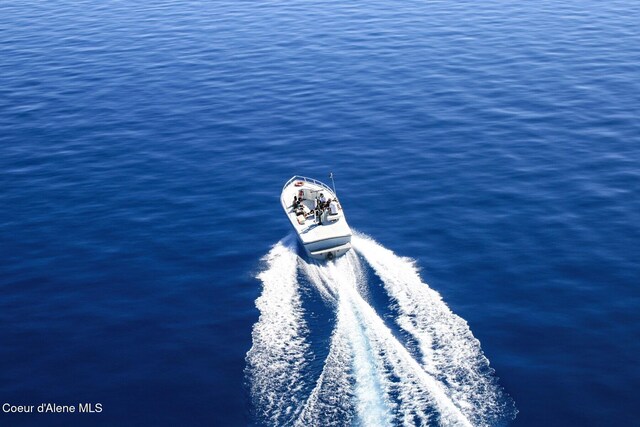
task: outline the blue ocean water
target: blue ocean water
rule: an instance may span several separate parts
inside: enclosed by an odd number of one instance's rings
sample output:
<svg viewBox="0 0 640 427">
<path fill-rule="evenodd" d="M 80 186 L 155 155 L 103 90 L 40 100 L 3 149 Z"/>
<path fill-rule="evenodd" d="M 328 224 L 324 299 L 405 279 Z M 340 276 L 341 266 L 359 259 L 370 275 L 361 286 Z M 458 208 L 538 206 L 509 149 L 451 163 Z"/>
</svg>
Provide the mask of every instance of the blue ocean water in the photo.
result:
<svg viewBox="0 0 640 427">
<path fill-rule="evenodd" d="M 0 414 L 0 425 L 246 425 L 271 423 L 252 396 L 248 356 L 259 314 L 256 303 L 266 283 L 256 277 L 268 270 L 267 255 L 292 233 L 277 200 L 281 186 L 295 173 L 326 180 L 331 170 L 350 225 L 395 256 L 414 258 L 421 279 L 468 325 L 495 373 L 492 377 L 515 403 L 518 413 L 512 426 L 637 425 L 640 381 L 640 7 L 636 1 L 3 1 L 0 5 L 0 404 L 101 402 L 101 414 Z M 314 342 L 317 359 L 306 375 L 316 378 L 324 367 L 319 342 L 327 343 L 335 326 L 336 311 L 311 292 L 302 301 L 309 308 L 306 322 L 322 340 Z M 383 306 L 382 276 L 377 283 L 373 269 L 370 300 L 389 310 L 388 324 L 393 325 L 394 305 Z M 353 295 L 348 314 L 377 322 Z"/>
</svg>

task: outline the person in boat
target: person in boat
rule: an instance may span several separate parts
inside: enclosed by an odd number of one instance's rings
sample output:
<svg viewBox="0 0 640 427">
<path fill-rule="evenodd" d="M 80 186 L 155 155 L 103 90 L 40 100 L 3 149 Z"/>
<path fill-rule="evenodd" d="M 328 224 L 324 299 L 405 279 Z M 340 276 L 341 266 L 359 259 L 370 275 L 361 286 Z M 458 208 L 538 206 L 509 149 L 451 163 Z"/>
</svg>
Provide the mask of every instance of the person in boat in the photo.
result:
<svg viewBox="0 0 640 427">
<path fill-rule="evenodd" d="M 330 214 L 333 215 L 338 214 L 339 210 L 339 208 L 337 200 L 331 200 L 330 198 L 329 202 L 329 206 Z"/>
<path fill-rule="evenodd" d="M 305 223 L 306 217 L 304 209 L 304 205 L 303 205 L 299 202 L 297 208 L 294 210 L 298 224 L 302 225 Z"/>
<path fill-rule="evenodd" d="M 304 192 L 301 188 L 301 190 L 299 190 L 298 195 L 298 199 L 301 203 L 304 199 Z"/>
<path fill-rule="evenodd" d="M 318 200 L 318 204 L 320 209 L 324 209 L 327 203 L 327 199 L 325 197 L 323 193 L 320 193 Z"/>
<path fill-rule="evenodd" d="M 298 197 L 294 195 L 293 205 L 292 203 L 292 205 L 294 210 L 297 210 L 301 205 L 301 199 L 298 199 Z"/>
<path fill-rule="evenodd" d="M 315 210 L 316 223 L 320 225 L 322 225 L 322 220 L 323 208 L 321 208 L 320 203 L 317 199 L 317 201 Z"/>
</svg>

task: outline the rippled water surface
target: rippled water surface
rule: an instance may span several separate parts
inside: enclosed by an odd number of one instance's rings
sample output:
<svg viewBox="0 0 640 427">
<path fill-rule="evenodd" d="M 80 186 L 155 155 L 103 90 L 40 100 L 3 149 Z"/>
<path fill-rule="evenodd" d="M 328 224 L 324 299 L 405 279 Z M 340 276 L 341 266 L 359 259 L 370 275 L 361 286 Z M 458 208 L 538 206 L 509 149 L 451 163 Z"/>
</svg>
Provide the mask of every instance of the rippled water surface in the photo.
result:
<svg viewBox="0 0 640 427">
<path fill-rule="evenodd" d="M 457 404 L 473 423 L 508 422 L 513 399 L 514 426 L 636 425 L 640 376 L 640 262 L 640 6 L 634 1 L 372 1 L 69 1 L 28 2 L 7 0 L 0 3 L 0 403 L 24 404 L 102 402 L 102 414 L 0 414 L 0 425 L 203 425 L 228 426 L 272 423 L 256 398 L 256 332 L 262 292 L 268 290 L 269 256 L 288 250 L 290 227 L 279 206 L 279 189 L 291 175 L 302 174 L 325 180 L 331 170 L 350 225 L 360 233 L 355 252 L 324 270 L 310 263 L 284 264 L 291 274 L 276 283 L 300 287 L 300 313 L 293 293 L 288 308 L 313 334 L 301 346 L 315 358 L 306 362 L 290 411 L 301 411 L 324 366 L 338 368 L 346 356 L 373 376 L 337 376 L 322 393 L 345 392 L 334 423 L 368 423 L 357 410 L 373 404 L 371 415 L 390 424 L 409 401 L 436 426 L 455 416 Z M 423 400 L 430 376 L 414 389 L 402 382 L 419 371 L 421 339 L 450 336 L 466 350 L 447 367 L 427 368 L 451 400 Z M 416 322 L 415 346 L 403 351 L 402 320 L 418 320 L 425 306 L 442 314 L 441 323 Z M 367 277 L 368 289 L 332 288 L 347 264 Z M 404 265 L 407 280 L 432 300 L 402 299 L 392 272 Z M 374 392 L 370 401 L 359 400 L 352 379 L 371 380 L 372 390 L 393 390 L 390 399 Z M 501 418 L 479 403 L 496 383 L 500 388 L 484 401 L 506 406 Z M 454 377 L 452 371 L 478 363 L 480 377 Z M 343 296 L 339 304 L 321 296 L 322 288 Z M 376 348 L 390 359 L 374 359 Z M 282 350 L 269 340 L 267 351 Z"/>
</svg>

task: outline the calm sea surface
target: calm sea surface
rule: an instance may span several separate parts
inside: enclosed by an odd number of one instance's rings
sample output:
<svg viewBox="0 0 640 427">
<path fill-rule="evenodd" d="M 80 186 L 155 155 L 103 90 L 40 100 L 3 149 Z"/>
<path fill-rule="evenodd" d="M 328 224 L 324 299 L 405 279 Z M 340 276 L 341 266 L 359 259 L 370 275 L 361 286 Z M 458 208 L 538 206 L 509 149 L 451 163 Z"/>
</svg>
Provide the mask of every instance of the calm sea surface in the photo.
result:
<svg viewBox="0 0 640 427">
<path fill-rule="evenodd" d="M 331 170 L 351 226 L 399 256 L 415 258 L 422 278 L 469 327 L 518 411 L 512 426 L 630 426 L 639 423 L 640 368 L 640 4 L 629 0 L 353 1 L 4 1 L 0 3 L 0 403 L 24 404 L 101 402 L 102 414 L 0 414 L 0 425 L 217 426 L 268 424 L 252 402 L 246 366 L 263 283 L 256 279 L 272 246 L 292 232 L 277 200 L 282 184 L 295 173 L 326 180 Z"/>
</svg>

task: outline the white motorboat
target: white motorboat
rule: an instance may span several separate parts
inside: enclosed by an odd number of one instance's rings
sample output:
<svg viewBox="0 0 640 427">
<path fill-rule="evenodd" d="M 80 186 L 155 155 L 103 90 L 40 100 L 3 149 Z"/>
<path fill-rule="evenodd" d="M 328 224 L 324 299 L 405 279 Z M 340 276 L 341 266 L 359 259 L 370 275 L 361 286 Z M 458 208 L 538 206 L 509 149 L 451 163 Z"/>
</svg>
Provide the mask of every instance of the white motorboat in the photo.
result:
<svg viewBox="0 0 640 427">
<path fill-rule="evenodd" d="M 325 259 L 331 260 L 351 250 L 351 238 L 352 234 L 334 190 L 323 183 L 314 179 L 300 176 L 294 176 L 284 185 L 281 195 L 281 204 L 307 254 L 312 258 L 324 260 Z"/>
</svg>

